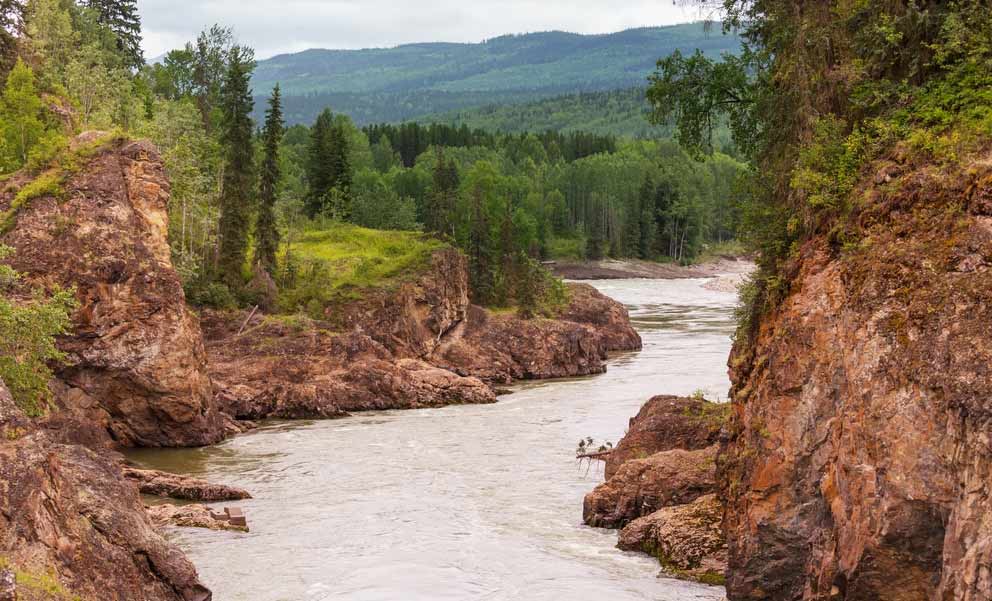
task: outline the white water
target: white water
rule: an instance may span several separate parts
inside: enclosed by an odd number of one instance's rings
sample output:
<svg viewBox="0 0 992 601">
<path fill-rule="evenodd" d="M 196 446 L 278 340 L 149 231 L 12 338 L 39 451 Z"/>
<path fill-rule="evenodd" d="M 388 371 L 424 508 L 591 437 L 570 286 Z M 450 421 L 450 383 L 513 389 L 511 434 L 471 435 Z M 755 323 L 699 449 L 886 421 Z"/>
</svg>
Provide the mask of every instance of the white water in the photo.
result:
<svg viewBox="0 0 992 601">
<path fill-rule="evenodd" d="M 210 449 L 142 452 L 134 457 L 145 464 L 247 488 L 256 498 L 238 504 L 246 509 L 251 527 L 250 535 L 178 529 L 171 536 L 187 551 L 217 601 L 430 600 L 537 600 L 590 601 L 723 599 L 723 590 L 658 577 L 658 563 L 647 556 L 616 551 L 616 532 L 587 528 L 581 521 L 582 496 L 602 480 L 601 468 L 588 472 L 574 460 L 575 445 L 585 436 L 616 442 L 624 433 L 628 420 L 652 394 L 706 392 L 709 399 L 727 395 L 726 357 L 729 351 L 734 295 L 704 290 L 700 280 L 592 282 L 605 293 L 627 304 L 644 341 L 644 351 L 614 358 L 607 375 L 524 385 L 495 405 L 362 414 L 344 420 L 273 425 Z"/>
</svg>

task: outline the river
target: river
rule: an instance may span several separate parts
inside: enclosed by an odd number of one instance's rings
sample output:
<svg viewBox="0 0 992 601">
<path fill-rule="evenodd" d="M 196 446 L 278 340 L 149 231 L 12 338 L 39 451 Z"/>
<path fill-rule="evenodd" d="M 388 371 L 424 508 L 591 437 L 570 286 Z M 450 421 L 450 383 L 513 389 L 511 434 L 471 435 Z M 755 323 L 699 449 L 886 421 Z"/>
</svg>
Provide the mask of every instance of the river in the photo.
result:
<svg viewBox="0 0 992 601">
<path fill-rule="evenodd" d="M 495 405 L 368 413 L 337 421 L 277 423 L 211 448 L 191 450 L 146 450 L 132 456 L 138 463 L 247 488 L 256 498 L 243 502 L 251 527 L 250 535 L 176 528 L 168 535 L 188 553 L 217 601 L 318 601 L 336 599 L 363 601 L 505 600 L 591 601 L 723 599 L 723 590 L 658 577 L 658 563 L 649 557 L 615 550 L 616 532 L 587 528 L 581 521 L 582 496 L 602 480 L 602 466 L 578 465 L 573 456 L 580 438 L 615 441 L 622 437 L 629 419 L 652 394 L 705 392 L 710 399 L 725 399 L 729 385 L 726 373 L 735 295 L 705 290 L 700 280 L 621 280 L 590 283 L 625 304 L 644 340 L 644 351 L 614 357 L 606 374 L 590 378 L 522 384 Z"/>
</svg>

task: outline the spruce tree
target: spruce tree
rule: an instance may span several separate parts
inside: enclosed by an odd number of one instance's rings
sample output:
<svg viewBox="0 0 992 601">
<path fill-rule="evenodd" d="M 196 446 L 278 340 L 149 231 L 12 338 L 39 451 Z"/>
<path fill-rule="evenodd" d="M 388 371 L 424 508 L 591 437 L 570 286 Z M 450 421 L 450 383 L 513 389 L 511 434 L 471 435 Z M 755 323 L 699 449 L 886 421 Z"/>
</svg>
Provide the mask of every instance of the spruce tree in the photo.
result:
<svg viewBox="0 0 992 601">
<path fill-rule="evenodd" d="M 324 209 L 325 200 L 330 190 L 333 186 L 333 177 L 330 160 L 334 122 L 333 115 L 329 109 L 325 109 L 320 114 L 311 129 L 306 168 L 308 191 L 305 203 L 305 209 L 308 216 L 312 219 Z"/>
<path fill-rule="evenodd" d="M 98 22 L 106 26 L 116 35 L 118 48 L 127 66 L 133 69 L 138 69 L 145 64 L 141 44 L 141 23 L 136 4 L 136 0 L 88 0 L 87 5 L 96 11 Z"/>
<path fill-rule="evenodd" d="M 280 91 L 278 83 L 273 90 L 266 113 L 266 119 L 262 135 L 264 156 L 261 168 L 259 187 L 259 204 L 256 222 L 255 241 L 256 242 L 254 263 L 262 266 L 272 277 L 275 273 L 276 253 L 279 242 L 279 234 L 276 223 L 275 208 L 278 183 L 281 175 L 279 164 L 279 149 L 284 130 Z"/>
<path fill-rule="evenodd" d="M 251 74 L 254 68 L 254 54 L 251 48 L 236 46 L 231 49 L 228 68 L 222 91 L 222 105 L 224 116 L 223 142 L 226 148 L 226 159 L 220 203 L 221 213 L 219 223 L 220 244 L 217 265 L 219 278 L 233 288 L 239 288 L 243 283 L 243 269 L 246 259 L 254 174 L 254 161 L 252 139 L 254 124 L 251 116 L 253 102 L 249 85 Z"/>
</svg>

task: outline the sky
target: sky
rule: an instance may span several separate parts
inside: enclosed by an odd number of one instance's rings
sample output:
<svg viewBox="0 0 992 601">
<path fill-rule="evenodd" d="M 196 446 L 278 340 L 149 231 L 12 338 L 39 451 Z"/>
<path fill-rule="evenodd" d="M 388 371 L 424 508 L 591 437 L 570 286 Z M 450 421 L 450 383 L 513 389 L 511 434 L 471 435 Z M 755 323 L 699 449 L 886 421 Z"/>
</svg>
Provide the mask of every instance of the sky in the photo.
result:
<svg viewBox="0 0 992 601">
<path fill-rule="evenodd" d="M 696 9 L 684 7 L 671 0 L 269 0 L 137 0 L 142 19 L 145 55 L 150 59 L 183 45 L 201 30 L 215 23 L 233 27 L 239 42 L 254 47 L 258 58 L 313 48 L 345 49 L 393 46 L 412 42 L 477 42 L 504 34 L 556 30 L 584 33 L 608 33 L 635 27 L 675 24 L 696 20 L 699 16 Z"/>
</svg>

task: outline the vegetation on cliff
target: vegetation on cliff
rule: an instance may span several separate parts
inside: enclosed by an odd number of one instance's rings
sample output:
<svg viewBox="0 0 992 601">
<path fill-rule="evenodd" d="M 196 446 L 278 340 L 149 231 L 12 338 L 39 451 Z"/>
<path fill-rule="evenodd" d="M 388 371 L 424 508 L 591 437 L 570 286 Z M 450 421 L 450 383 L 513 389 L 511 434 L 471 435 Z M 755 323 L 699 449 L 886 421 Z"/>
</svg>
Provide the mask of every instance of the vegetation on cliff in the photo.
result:
<svg viewBox="0 0 992 601">
<path fill-rule="evenodd" d="M 910 2 L 850 2 L 804 3 L 800 12 L 792 2 L 727 0 L 722 2 L 701 2 L 724 14 L 724 29 L 742 32 L 743 52 L 719 63 L 697 52 L 687 56 L 677 52 L 660 62 L 649 94 L 657 119 L 678 118 L 678 140 L 694 154 L 710 149 L 713 126 L 722 118 L 728 119 L 735 143 L 754 165 L 742 214 L 744 238 L 759 255 L 760 271 L 745 293 L 749 316 L 762 313 L 786 295 L 794 274 L 791 265 L 803 241 L 826 232 L 838 254 L 860 243 L 854 226 L 866 200 L 854 189 L 872 162 L 897 148 L 920 161 L 946 166 L 987 142 L 992 128 L 992 15 L 988 2 L 973 0 L 928 3 Z M 745 318 L 745 331 L 755 323 Z"/>
</svg>

